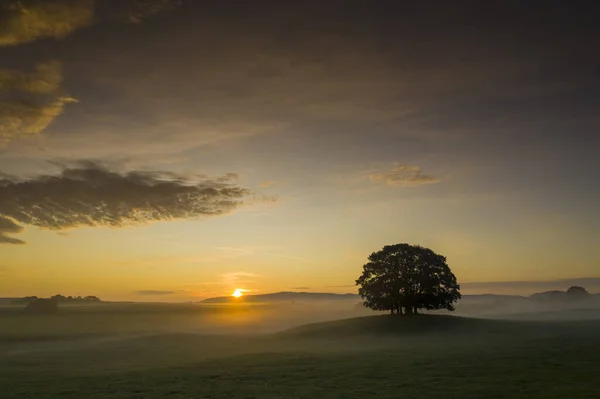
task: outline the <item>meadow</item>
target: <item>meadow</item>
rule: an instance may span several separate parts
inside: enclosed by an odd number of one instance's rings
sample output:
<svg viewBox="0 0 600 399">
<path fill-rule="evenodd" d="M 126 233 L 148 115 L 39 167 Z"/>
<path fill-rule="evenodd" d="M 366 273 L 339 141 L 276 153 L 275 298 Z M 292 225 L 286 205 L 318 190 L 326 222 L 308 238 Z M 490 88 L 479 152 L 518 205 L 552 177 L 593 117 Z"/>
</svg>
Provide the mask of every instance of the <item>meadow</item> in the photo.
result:
<svg viewBox="0 0 600 399">
<path fill-rule="evenodd" d="M 424 315 L 408 318 L 374 315 L 347 304 L 329 304 L 298 306 L 267 305 L 129 304 L 65 307 L 58 315 L 27 316 L 12 307 L 0 308 L 0 398 L 422 398 L 597 398 L 600 393 L 597 382 L 600 375 L 600 320 L 538 321 L 494 320 L 442 315 Z"/>
</svg>

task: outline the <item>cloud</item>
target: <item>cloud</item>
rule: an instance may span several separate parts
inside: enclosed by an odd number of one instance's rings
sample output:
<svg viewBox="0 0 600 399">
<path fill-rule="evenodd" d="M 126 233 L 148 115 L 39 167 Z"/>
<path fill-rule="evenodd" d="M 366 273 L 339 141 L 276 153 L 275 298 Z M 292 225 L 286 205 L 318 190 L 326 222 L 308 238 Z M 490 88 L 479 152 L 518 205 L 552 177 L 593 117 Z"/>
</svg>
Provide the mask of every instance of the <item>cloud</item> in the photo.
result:
<svg viewBox="0 0 600 399">
<path fill-rule="evenodd" d="M 254 282 L 260 275 L 255 273 L 249 272 L 240 271 L 236 272 L 231 272 L 225 273 L 220 275 L 221 280 L 212 284 L 217 284 L 225 285 L 229 286 L 239 284 L 245 284 Z M 211 284 L 210 282 L 206 284 Z"/>
<path fill-rule="evenodd" d="M 349 288 L 357 286 L 355 285 L 328 285 L 323 288 Z"/>
<path fill-rule="evenodd" d="M 265 182 L 261 182 L 260 185 L 261 188 L 269 188 L 274 186 L 281 185 L 276 181 L 263 181 Z"/>
<path fill-rule="evenodd" d="M 311 288 L 307 287 L 293 287 L 290 289 L 295 290 L 307 290 Z"/>
<path fill-rule="evenodd" d="M 9 237 L 4 234 L 17 234 L 23 232 L 23 227 L 17 224 L 11 219 L 0 216 L 0 244 L 24 244 L 24 241 L 10 237 Z"/>
<path fill-rule="evenodd" d="M 77 102 L 76 99 L 69 97 L 58 97 L 50 101 L 41 103 L 23 100 L 0 102 L 0 148 L 16 138 L 38 134 L 45 130 L 52 122 L 58 116 L 63 113 L 65 105 L 69 103 Z"/>
<path fill-rule="evenodd" d="M 134 291 L 133 294 L 145 296 L 154 296 L 173 295 L 177 293 L 174 291 L 154 290 L 141 290 L 137 291 Z"/>
<path fill-rule="evenodd" d="M 265 256 L 274 257 L 293 260 L 307 262 L 311 262 L 311 259 L 296 256 L 273 252 L 270 251 L 270 249 L 275 249 L 279 247 L 257 246 L 244 246 L 242 247 L 218 247 L 214 248 L 219 251 L 222 258 L 235 258 L 249 256 Z"/>
<path fill-rule="evenodd" d="M 127 22 L 138 24 L 149 18 L 165 11 L 173 9 L 181 4 L 181 0 L 131 0 L 124 3 L 124 9 L 115 17 L 118 19 Z"/>
<path fill-rule="evenodd" d="M 396 164 L 390 171 L 370 174 L 369 177 L 372 182 L 384 184 L 389 186 L 402 187 L 411 187 L 429 184 L 437 183 L 440 181 L 436 177 L 422 173 L 420 168 L 416 166 L 409 166 L 398 164 Z"/>
<path fill-rule="evenodd" d="M 239 271 L 237 272 L 231 272 L 222 274 L 221 276 L 225 282 L 236 282 L 243 281 L 240 279 L 247 278 L 254 278 L 259 276 L 258 274 L 250 272 Z"/>
<path fill-rule="evenodd" d="M 22 44 L 34 41 L 41 38 L 64 38 L 78 29 L 92 24 L 94 15 L 94 0 L 10 0 L 1 7 L 0 28 L 0 46 L 9 46 Z"/>
<path fill-rule="evenodd" d="M 65 104 L 78 101 L 73 98 L 59 94 L 62 81 L 61 64 L 55 60 L 37 65 L 34 72 L 26 72 L 9 69 L 0 69 L 0 92 L 9 93 L 0 104 L 0 148 L 4 146 L 16 138 L 38 134 L 45 130 L 52 122 L 56 118 L 63 112 Z"/>
<path fill-rule="evenodd" d="M 13 91 L 20 91 L 24 92 L 46 94 L 56 92 L 60 87 L 62 81 L 61 64 L 57 61 L 48 61 L 50 62 L 41 63 L 36 66 L 35 71 L 30 73 L 12 69 L 0 69 L 0 92 Z"/>
<path fill-rule="evenodd" d="M 152 222 L 220 215 L 233 211 L 250 192 L 246 189 L 221 179 L 197 181 L 192 181 L 186 177 L 163 172 L 136 171 L 124 172 L 114 171 L 103 165 L 89 161 L 83 161 L 70 166 L 61 166 L 60 174 L 38 176 L 33 178 L 20 180 L 12 178 L 0 179 L 0 216 L 20 224 L 55 230 L 88 226 L 124 227 L 130 225 L 142 225 Z M 8 222 L 3 221 L 5 228 L 14 229 Z"/>
<path fill-rule="evenodd" d="M 140 23 L 146 19 L 170 9 L 174 8 L 180 4 L 180 0 L 122 0 L 118 2 L 87 0 L 7 0 L 0 8 L 0 46 L 13 46 L 29 43 L 44 38 L 63 39 L 79 29 L 92 25 L 100 19 L 95 15 L 98 10 L 105 11 L 109 18 L 130 23 Z"/>
<path fill-rule="evenodd" d="M 97 2 L 93 0 L 6 0 L 0 7 L 0 47 L 22 45 L 43 38 L 64 38 L 79 29 L 94 23 L 96 10 L 105 6 L 110 19 L 120 19 L 120 13 L 124 13 L 126 21 L 138 23 L 146 18 L 178 5 L 180 1 L 170 0 L 125 0 L 118 2 Z M 63 112 L 65 104 L 77 100 L 60 93 L 62 80 L 61 65 L 57 60 L 38 64 L 34 72 L 29 72 L 4 68 L 0 70 L 0 93 L 10 93 L 0 99 L 0 149 L 16 138 L 38 134 L 45 130 L 55 118 Z"/>
</svg>

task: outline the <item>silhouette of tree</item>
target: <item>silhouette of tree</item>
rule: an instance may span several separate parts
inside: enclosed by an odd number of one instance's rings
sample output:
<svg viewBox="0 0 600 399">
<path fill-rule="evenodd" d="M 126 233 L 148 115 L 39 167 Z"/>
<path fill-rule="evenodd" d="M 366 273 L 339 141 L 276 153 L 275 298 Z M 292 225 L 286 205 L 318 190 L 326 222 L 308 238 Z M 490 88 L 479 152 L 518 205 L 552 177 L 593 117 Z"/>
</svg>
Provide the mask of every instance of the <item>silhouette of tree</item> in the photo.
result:
<svg viewBox="0 0 600 399">
<path fill-rule="evenodd" d="M 570 286 L 566 292 L 568 298 L 573 299 L 577 299 L 575 300 L 588 298 L 590 294 L 589 293 L 585 288 L 578 286 Z"/>
<path fill-rule="evenodd" d="M 416 314 L 420 308 L 429 310 L 440 309 L 454 310 L 453 303 L 461 298 L 459 285 L 455 276 L 446 263 L 446 258 L 427 248 L 420 246 L 403 243 L 385 246 L 381 250 L 373 253 L 368 258 L 369 262 L 363 266 L 363 274 L 356 280 L 364 306 L 376 310 L 388 310 L 393 314 Z"/>
<path fill-rule="evenodd" d="M 98 302 L 102 302 L 100 298 L 96 296 L 84 296 L 86 297 L 78 296 L 66 296 L 58 294 L 51 297 L 50 299 L 54 300 L 58 303 L 74 303 L 78 304 L 81 303 Z M 35 301 L 39 299 L 36 295 L 27 297 L 16 299 L 11 302 L 14 304 L 27 304 Z"/>
</svg>

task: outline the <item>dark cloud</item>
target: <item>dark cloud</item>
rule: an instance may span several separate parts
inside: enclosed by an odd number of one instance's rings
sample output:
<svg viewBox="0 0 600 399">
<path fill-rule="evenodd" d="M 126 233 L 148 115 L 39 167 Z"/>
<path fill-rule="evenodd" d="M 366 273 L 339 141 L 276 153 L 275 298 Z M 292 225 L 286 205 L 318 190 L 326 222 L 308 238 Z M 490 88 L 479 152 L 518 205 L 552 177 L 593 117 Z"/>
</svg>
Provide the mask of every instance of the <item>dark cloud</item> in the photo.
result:
<svg viewBox="0 0 600 399">
<path fill-rule="evenodd" d="M 93 21 L 94 11 L 94 0 L 7 0 L 0 7 L 0 46 L 9 46 L 22 44 L 34 41 L 41 38 L 51 37 L 56 38 L 64 38 L 79 28 L 90 25 Z"/>
<path fill-rule="evenodd" d="M 34 71 L 29 72 L 12 69 L 0 69 L 0 92 L 13 91 L 20 91 L 32 93 L 52 93 L 57 91 L 60 87 L 62 79 L 61 68 L 61 64 L 56 61 L 48 61 L 50 62 L 41 63 L 37 65 Z"/>
<path fill-rule="evenodd" d="M 409 166 L 398 164 L 397 164 L 389 171 L 370 174 L 369 177 L 373 182 L 385 184 L 389 186 L 404 187 L 412 187 L 428 184 L 439 183 L 438 179 L 430 175 L 423 174 L 418 166 Z"/>
<path fill-rule="evenodd" d="M 177 293 L 174 291 L 154 290 L 140 290 L 138 291 L 134 291 L 133 293 L 137 295 L 146 296 L 156 296 L 169 295 L 173 295 Z"/>
<path fill-rule="evenodd" d="M 469 139 L 477 125 L 479 138 L 501 125 L 509 131 L 529 125 L 564 114 L 565 90 L 595 67 L 583 42 L 585 31 L 554 32 L 563 24 L 543 10 L 527 9 L 510 4 L 481 7 L 471 5 L 451 6 L 439 1 L 435 8 L 422 5 L 404 6 L 397 2 L 352 2 L 341 7 L 334 2 L 315 7 L 313 2 L 254 2 L 250 7 L 237 7 L 231 2 L 186 1 L 180 10 L 157 22 L 126 30 L 127 35 L 110 23 L 102 24 L 55 49 L 63 54 L 73 78 L 73 88 L 83 100 L 61 123 L 52 138 L 44 143 L 48 150 L 66 154 L 75 145 L 90 158 L 130 151 L 134 145 L 138 154 L 176 152 L 226 139 L 262 133 L 306 137 L 303 141 L 328 139 L 341 152 L 345 143 L 368 148 L 383 143 L 389 150 L 391 136 L 407 136 L 414 141 L 460 136 L 469 147 L 480 143 Z M 160 10 L 165 3 L 122 1 L 96 1 L 97 12 L 104 19 L 115 11 L 125 19 L 136 10 Z M 498 15 L 518 19 L 513 23 L 499 23 Z M 562 112 L 544 112 L 552 101 Z M 531 26 L 539 26 L 542 34 L 531 37 Z M 515 97 L 523 100 L 512 106 Z M 96 145 L 88 146 L 90 138 Z"/>
<path fill-rule="evenodd" d="M 53 121 L 57 117 L 63 113 L 65 105 L 74 102 L 78 102 L 74 98 L 68 97 L 58 97 L 43 103 L 18 99 L 12 101 L 0 102 L 0 148 L 18 137 L 23 137 L 38 134 L 45 130 Z"/>
<path fill-rule="evenodd" d="M 250 192 L 232 182 L 232 175 L 212 180 L 208 179 L 198 181 L 171 173 L 142 171 L 119 172 L 97 163 L 87 161 L 63 167 L 59 174 L 39 176 L 27 179 L 0 178 L 0 215 L 3 219 L 2 226 L 11 233 L 18 232 L 12 222 L 55 230 L 86 226 L 99 226 L 120 227 L 146 224 L 152 222 L 220 215 L 233 211 Z"/>
<path fill-rule="evenodd" d="M 52 38 L 61 39 L 84 27 L 91 25 L 101 19 L 97 14 L 106 14 L 109 18 L 132 23 L 139 23 L 150 17 L 180 5 L 180 0 L 122 0 L 118 1 L 96 0 L 5 0 L 0 7 L 0 46 L 15 46 L 35 41 L 44 38 Z"/>
<path fill-rule="evenodd" d="M 56 61 L 50 61 L 37 65 L 34 71 L 30 72 L 12 69 L 0 69 L 0 93 L 4 94 L 0 101 L 0 148 L 16 138 L 38 134 L 47 128 L 57 116 L 63 112 L 65 104 L 77 101 L 69 96 L 61 95 L 62 71 L 62 64 Z"/>
<path fill-rule="evenodd" d="M 125 0 L 118 3 L 114 2 L 89 0 L 7 0 L 0 5 L 0 46 L 17 46 L 45 38 L 64 38 L 79 29 L 95 22 L 97 11 L 105 5 L 109 18 L 138 23 L 151 16 L 178 5 L 178 0 Z M 0 93 L 10 93 L 0 97 L 0 148 L 17 138 L 39 134 L 46 129 L 55 118 L 63 112 L 65 104 L 76 101 L 61 92 L 62 75 L 60 62 L 55 61 L 38 64 L 34 72 L 15 69 L 0 68 Z"/>
<path fill-rule="evenodd" d="M 6 236 L 5 234 L 17 234 L 23 232 L 23 227 L 15 223 L 13 220 L 0 216 L 0 244 L 4 243 L 9 244 L 23 244 L 25 243 L 21 240 Z"/>
<path fill-rule="evenodd" d="M 122 2 L 121 7 L 124 7 L 114 16 L 119 20 L 137 24 L 143 22 L 144 20 L 168 10 L 175 8 L 181 4 L 181 0 L 131 0 Z"/>
</svg>

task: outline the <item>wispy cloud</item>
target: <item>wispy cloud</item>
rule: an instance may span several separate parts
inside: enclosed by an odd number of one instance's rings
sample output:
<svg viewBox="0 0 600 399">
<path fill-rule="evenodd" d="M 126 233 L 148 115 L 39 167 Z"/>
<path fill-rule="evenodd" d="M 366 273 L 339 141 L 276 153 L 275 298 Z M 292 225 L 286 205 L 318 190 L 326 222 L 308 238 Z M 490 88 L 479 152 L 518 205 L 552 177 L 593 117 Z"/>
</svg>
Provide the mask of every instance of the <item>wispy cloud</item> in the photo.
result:
<svg viewBox="0 0 600 399">
<path fill-rule="evenodd" d="M 247 256 L 265 256 L 306 262 L 310 262 L 312 259 L 276 252 L 272 252 L 273 249 L 280 249 L 280 247 L 262 246 L 244 246 L 240 247 L 215 247 L 221 254 L 222 258 L 235 258 Z"/>
<path fill-rule="evenodd" d="M 281 184 L 276 181 L 265 181 L 260 184 L 261 189 L 262 188 L 269 188 L 271 187 L 280 185 Z"/>
<path fill-rule="evenodd" d="M 162 296 L 173 295 L 177 293 L 176 291 L 156 290 L 140 290 L 138 291 L 134 291 L 133 294 L 144 296 Z"/>
<path fill-rule="evenodd" d="M 181 4 L 181 0 L 130 0 L 123 3 L 122 7 L 125 7 L 116 15 L 117 19 L 132 23 L 138 24 L 151 17 L 174 8 Z"/>
<path fill-rule="evenodd" d="M 298 261 L 305 262 L 309 262 L 313 261 L 311 259 L 297 256 L 283 254 L 266 252 L 265 251 L 264 255 L 285 259 Z"/>
<path fill-rule="evenodd" d="M 48 102 L 42 103 L 38 103 L 30 101 L 19 100 L 8 102 L 0 102 L 0 147 L 5 145 L 16 138 L 38 134 L 45 130 L 52 122 L 57 117 L 63 113 L 65 105 L 69 103 L 77 102 L 78 101 L 70 97 L 58 97 Z"/>
<path fill-rule="evenodd" d="M 55 92 L 60 88 L 62 80 L 61 65 L 58 61 L 51 61 L 38 64 L 33 72 L 29 72 L 12 69 L 0 69 L 0 92 L 19 91 L 34 93 L 46 94 Z"/>
<path fill-rule="evenodd" d="M 16 138 L 38 134 L 45 130 L 63 111 L 66 104 L 76 102 L 74 98 L 61 94 L 62 72 L 62 66 L 57 60 L 38 64 L 34 71 L 30 72 L 11 69 L 0 69 L 0 90 L 3 94 L 3 99 L 0 103 L 0 148 Z"/>
<path fill-rule="evenodd" d="M 66 104 L 77 100 L 61 92 L 62 75 L 60 62 L 50 61 L 37 65 L 33 72 L 4 68 L 0 70 L 0 92 L 7 93 L 0 102 L 0 149 L 17 138 L 36 135 L 44 131 L 56 117 L 63 113 Z M 107 3 L 93 0 L 6 0 L 0 6 L 0 47 L 23 45 L 44 38 L 63 38 L 82 28 L 94 24 L 96 10 Z M 136 23 L 179 4 L 178 0 L 125 0 L 118 3 L 112 2 L 108 10 L 109 17 Z"/>
<path fill-rule="evenodd" d="M 56 230 L 85 226 L 99 226 L 120 227 L 146 224 L 152 222 L 220 215 L 231 212 L 240 205 L 242 199 L 250 194 L 248 190 L 222 179 L 196 181 L 192 182 L 186 177 L 164 172 L 133 171 L 123 172 L 112 170 L 104 165 L 88 161 L 75 164 L 71 166 L 63 166 L 59 174 L 38 176 L 34 178 L 20 180 L 5 178 L 0 180 L 0 216 L 3 216 L 5 229 L 16 229 L 9 221 L 21 224 Z"/>
<path fill-rule="evenodd" d="M 2 17 L 0 17 L 0 46 L 6 46 L 17 45 L 48 37 L 63 38 L 80 28 L 92 24 L 94 15 L 94 0 L 7 0 L 0 8 Z"/>
<path fill-rule="evenodd" d="M 17 234 L 23 232 L 24 228 L 16 223 L 11 219 L 0 216 L 0 244 L 24 244 L 24 241 L 7 236 L 7 234 Z"/>
<path fill-rule="evenodd" d="M 230 272 L 226 273 L 220 275 L 221 279 L 220 283 L 224 284 L 247 283 L 255 281 L 260 275 L 255 273 L 242 271 L 238 271 L 234 272 Z"/>
<path fill-rule="evenodd" d="M 78 30 L 101 20 L 96 14 L 98 10 L 107 15 L 110 19 L 133 23 L 140 23 L 144 20 L 163 12 L 174 8 L 180 4 L 181 0 L 121 0 L 117 2 L 112 2 L 101 0 L 5 0 L 0 7 L 0 46 L 9 46 L 20 45 L 44 38 L 52 38 L 59 39 L 64 38 Z"/>
<path fill-rule="evenodd" d="M 429 184 L 438 183 L 439 179 L 433 176 L 422 173 L 420 167 L 414 166 L 409 166 L 395 163 L 391 170 L 369 174 L 369 179 L 373 182 L 390 186 L 399 187 L 411 187 Z"/>
<path fill-rule="evenodd" d="M 132 267 L 149 267 L 171 265 L 188 264 L 192 263 L 197 264 L 202 262 L 206 260 L 206 256 L 169 256 L 165 257 L 155 257 L 133 260 L 135 261 L 123 261 L 118 263 L 119 266 Z"/>
<path fill-rule="evenodd" d="M 327 288 L 345 288 L 356 287 L 356 285 L 328 285 L 324 287 Z"/>
<path fill-rule="evenodd" d="M 215 258 L 220 259 L 231 259 L 255 255 L 261 247 L 250 246 L 232 247 L 219 246 L 215 248 L 217 252 Z"/>
</svg>

